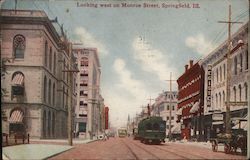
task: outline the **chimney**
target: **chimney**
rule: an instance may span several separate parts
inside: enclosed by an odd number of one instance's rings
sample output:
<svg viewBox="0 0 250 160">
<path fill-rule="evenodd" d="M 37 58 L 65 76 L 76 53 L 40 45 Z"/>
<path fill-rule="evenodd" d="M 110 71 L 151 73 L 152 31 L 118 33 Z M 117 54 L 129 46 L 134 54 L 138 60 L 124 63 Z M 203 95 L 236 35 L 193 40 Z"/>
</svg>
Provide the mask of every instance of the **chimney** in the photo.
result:
<svg viewBox="0 0 250 160">
<path fill-rule="evenodd" d="M 193 65 L 193 60 L 190 60 L 190 69 Z"/>
<path fill-rule="evenodd" d="M 188 69 L 188 65 L 185 65 L 185 73 Z"/>
</svg>

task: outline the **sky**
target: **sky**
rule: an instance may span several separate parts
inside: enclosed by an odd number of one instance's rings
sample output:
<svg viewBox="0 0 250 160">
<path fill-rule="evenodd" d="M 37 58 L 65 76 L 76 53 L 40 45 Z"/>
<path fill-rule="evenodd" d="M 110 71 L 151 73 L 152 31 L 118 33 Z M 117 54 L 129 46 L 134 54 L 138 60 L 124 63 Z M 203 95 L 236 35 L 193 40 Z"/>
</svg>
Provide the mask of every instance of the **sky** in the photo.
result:
<svg viewBox="0 0 250 160">
<path fill-rule="evenodd" d="M 25 9 L 44 10 L 50 19 L 58 18 L 58 22 L 63 26 L 69 39 L 73 42 L 79 42 L 83 44 L 83 47 L 93 47 L 98 49 L 101 66 L 101 93 L 104 98 L 104 102 L 110 109 L 110 120 L 111 126 L 118 127 L 126 126 L 128 115 L 132 118 L 142 110 L 142 106 L 146 106 L 149 102 L 150 97 L 154 99 L 162 92 L 169 90 L 169 86 L 170 72 L 172 72 L 172 79 L 175 80 L 184 73 L 184 66 L 192 59 L 196 62 L 207 55 L 227 39 L 227 24 L 217 23 L 221 20 L 228 20 L 228 7 L 230 3 L 232 7 L 232 20 L 246 23 L 249 18 L 248 0 L 188 0 L 184 1 L 180 0 L 165 1 L 155 0 L 115 0 L 113 1 L 103 0 L 18 0 L 17 9 Z M 7 9 L 15 9 L 15 0 L 6 0 L 2 2 L 2 8 Z M 234 24 L 232 27 L 232 34 L 236 31 L 244 24 Z M 144 4 L 154 4 L 154 8 L 145 8 Z M 173 89 L 177 91 L 177 84 L 173 81 Z M 200 8 L 193 8 L 193 4 L 198 4 Z M 121 3 L 126 3 L 128 7 L 123 7 Z M 101 4 L 106 4 L 108 7 L 101 7 Z"/>
</svg>

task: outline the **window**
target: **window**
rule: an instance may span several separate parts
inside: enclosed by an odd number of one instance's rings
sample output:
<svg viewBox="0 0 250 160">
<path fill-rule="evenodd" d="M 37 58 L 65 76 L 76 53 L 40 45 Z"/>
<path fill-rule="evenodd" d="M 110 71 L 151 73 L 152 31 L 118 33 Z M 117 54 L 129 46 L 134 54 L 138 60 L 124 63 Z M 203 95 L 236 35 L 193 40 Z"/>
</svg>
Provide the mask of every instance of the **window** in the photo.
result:
<svg viewBox="0 0 250 160">
<path fill-rule="evenodd" d="M 50 47 L 49 58 L 49 68 L 51 72 L 52 69 L 52 47 Z"/>
<path fill-rule="evenodd" d="M 216 93 L 216 108 L 218 105 L 218 97 Z"/>
<path fill-rule="evenodd" d="M 79 122 L 79 132 L 86 132 L 86 123 L 84 122 Z"/>
<path fill-rule="evenodd" d="M 80 101 L 80 105 L 84 105 L 84 101 Z"/>
<path fill-rule="evenodd" d="M 221 108 L 221 93 L 219 93 L 219 108 Z"/>
<path fill-rule="evenodd" d="M 174 120 L 174 117 L 172 115 L 171 120 Z"/>
<path fill-rule="evenodd" d="M 169 117 L 167 115 L 166 120 L 169 120 Z"/>
<path fill-rule="evenodd" d="M 243 58 L 241 53 L 240 55 L 240 72 L 242 72 L 243 64 Z"/>
<path fill-rule="evenodd" d="M 16 35 L 13 40 L 13 44 L 14 56 L 16 58 L 24 58 L 24 53 L 26 45 L 25 42 L 25 37 L 22 35 Z"/>
<path fill-rule="evenodd" d="M 234 60 L 234 74 L 237 75 L 237 57 L 235 57 Z"/>
<path fill-rule="evenodd" d="M 245 101 L 247 101 L 248 97 L 248 88 L 247 83 L 244 84 L 245 90 Z"/>
<path fill-rule="evenodd" d="M 56 64 L 57 66 L 56 59 L 56 52 L 54 52 L 54 58 L 53 71 L 54 75 L 56 72 Z"/>
<path fill-rule="evenodd" d="M 47 68 L 47 63 L 48 49 L 48 44 L 46 40 L 45 45 L 45 52 L 44 50 L 45 54 L 44 59 L 45 65 Z"/>
<path fill-rule="evenodd" d="M 51 80 L 49 80 L 49 85 L 48 92 L 49 104 L 51 104 Z"/>
<path fill-rule="evenodd" d="M 216 73 L 217 83 L 219 81 L 219 77 L 218 68 L 216 69 Z"/>
<path fill-rule="evenodd" d="M 80 91 L 80 96 L 83 96 L 84 95 L 84 91 Z"/>
<path fill-rule="evenodd" d="M 241 101 L 241 100 L 242 92 L 241 94 L 242 90 L 241 85 L 239 85 L 239 101 Z"/>
<path fill-rule="evenodd" d="M 226 65 L 224 63 L 223 68 L 224 80 L 226 79 Z"/>
<path fill-rule="evenodd" d="M 14 72 L 12 76 L 12 80 L 11 82 L 12 86 L 11 87 L 12 91 L 12 95 L 24 95 L 24 74 L 22 72 L 18 71 L 16 72 Z"/>
<path fill-rule="evenodd" d="M 169 110 L 169 104 L 167 107 L 167 110 Z"/>
<path fill-rule="evenodd" d="M 64 102 L 65 96 L 64 94 L 65 90 L 64 85 L 63 87 L 63 91 L 62 95 L 63 93 L 63 98 L 62 102 L 63 102 L 62 106 L 64 109 L 65 100 Z"/>
<path fill-rule="evenodd" d="M 44 80 L 44 101 L 46 104 L 47 100 L 47 79 L 45 75 Z"/>
<path fill-rule="evenodd" d="M 234 102 L 236 102 L 236 89 L 235 85 L 233 89 L 234 95 Z"/>
<path fill-rule="evenodd" d="M 151 123 L 147 123 L 146 126 L 146 130 L 152 130 L 152 126 Z"/>
<path fill-rule="evenodd" d="M 223 98 L 223 103 L 222 104 L 224 108 L 225 100 L 225 92 L 223 90 L 222 98 L 223 96 L 222 100 Z"/>
<path fill-rule="evenodd" d="M 247 71 L 248 67 L 248 50 L 246 50 L 245 55 L 245 68 Z"/>
<path fill-rule="evenodd" d="M 53 105 L 55 105 L 55 82 L 53 85 Z"/>
<path fill-rule="evenodd" d="M 172 106 L 172 110 L 175 110 L 175 106 Z"/>
<path fill-rule="evenodd" d="M 160 127 L 158 123 L 154 123 L 153 126 L 153 130 L 160 130 Z"/>
<path fill-rule="evenodd" d="M 222 67 L 220 65 L 220 72 L 219 70 L 220 74 L 220 81 L 222 81 Z"/>
</svg>

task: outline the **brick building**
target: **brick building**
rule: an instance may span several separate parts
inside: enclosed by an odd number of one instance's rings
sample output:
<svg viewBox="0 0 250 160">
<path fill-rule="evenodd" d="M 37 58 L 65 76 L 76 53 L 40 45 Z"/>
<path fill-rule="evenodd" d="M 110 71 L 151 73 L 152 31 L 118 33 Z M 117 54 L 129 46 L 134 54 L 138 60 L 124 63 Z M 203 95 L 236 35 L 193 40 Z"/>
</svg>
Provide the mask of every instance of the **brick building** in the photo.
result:
<svg viewBox="0 0 250 160">
<path fill-rule="evenodd" d="M 197 135 L 202 135 L 202 121 L 201 121 L 203 113 L 203 74 L 204 76 L 203 70 L 199 64 L 198 62 L 194 64 L 193 65 L 193 60 L 190 60 L 190 64 L 189 65 L 185 65 L 185 72 L 177 79 L 179 93 L 178 94 L 178 108 L 181 112 L 181 116 L 179 116 L 179 120 L 181 121 L 181 130 L 182 138 L 186 137 L 188 139 L 194 138 L 198 138 L 202 137 Z"/>
<path fill-rule="evenodd" d="M 105 107 L 105 113 L 104 111 L 105 117 L 105 129 L 109 129 L 109 107 Z"/>
</svg>

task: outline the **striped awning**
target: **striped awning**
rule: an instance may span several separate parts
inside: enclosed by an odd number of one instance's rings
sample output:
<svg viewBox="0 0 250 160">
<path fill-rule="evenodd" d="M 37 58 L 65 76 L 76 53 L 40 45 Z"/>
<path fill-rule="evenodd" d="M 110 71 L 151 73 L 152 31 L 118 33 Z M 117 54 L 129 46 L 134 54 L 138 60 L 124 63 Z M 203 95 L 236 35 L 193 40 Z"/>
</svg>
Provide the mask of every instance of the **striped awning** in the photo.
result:
<svg viewBox="0 0 250 160">
<path fill-rule="evenodd" d="M 12 81 L 12 85 L 16 85 L 23 86 L 24 84 L 24 77 L 21 73 L 17 73 L 19 74 L 16 74 Z"/>
<path fill-rule="evenodd" d="M 194 113 L 198 111 L 199 109 L 199 104 L 200 104 L 198 100 L 197 103 L 196 101 L 190 110 L 190 113 Z"/>
<path fill-rule="evenodd" d="M 22 123 L 23 119 L 23 112 L 19 110 L 14 110 L 16 111 L 13 111 L 10 117 L 9 122 L 12 123 Z"/>
</svg>

